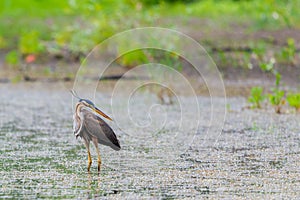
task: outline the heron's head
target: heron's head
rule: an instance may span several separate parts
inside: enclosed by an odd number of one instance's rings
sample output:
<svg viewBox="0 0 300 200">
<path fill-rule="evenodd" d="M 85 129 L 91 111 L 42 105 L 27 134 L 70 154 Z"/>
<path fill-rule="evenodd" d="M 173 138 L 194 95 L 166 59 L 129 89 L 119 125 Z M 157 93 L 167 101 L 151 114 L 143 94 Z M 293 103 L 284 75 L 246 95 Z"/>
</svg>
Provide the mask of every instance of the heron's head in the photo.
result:
<svg viewBox="0 0 300 200">
<path fill-rule="evenodd" d="M 79 102 L 84 105 L 84 106 L 89 108 L 96 113 L 112 121 L 112 119 L 108 116 L 95 106 L 93 102 L 87 99 L 79 99 Z"/>
</svg>

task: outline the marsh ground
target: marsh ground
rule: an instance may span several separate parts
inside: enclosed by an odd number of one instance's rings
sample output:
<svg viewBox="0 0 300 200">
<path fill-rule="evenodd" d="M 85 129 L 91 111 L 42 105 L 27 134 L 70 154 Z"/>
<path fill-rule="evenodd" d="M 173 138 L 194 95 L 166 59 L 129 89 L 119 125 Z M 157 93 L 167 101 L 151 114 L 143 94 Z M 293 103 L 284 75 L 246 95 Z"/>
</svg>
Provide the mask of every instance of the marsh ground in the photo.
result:
<svg viewBox="0 0 300 200">
<path fill-rule="evenodd" d="M 87 158 L 86 151 L 81 141 L 76 140 L 72 132 L 72 99 L 66 88 L 60 84 L 31 83 L 19 85 L 1 84 L 1 94 L 6 94 L 1 97 L 0 108 L 1 112 L 0 153 L 1 197 L 18 198 L 91 198 L 101 197 L 121 199 L 128 198 L 181 198 L 223 198 L 259 199 L 263 198 L 274 199 L 282 198 L 295 199 L 299 198 L 300 178 L 299 164 L 300 152 L 299 127 L 299 116 L 295 114 L 275 114 L 270 110 L 255 110 L 243 109 L 247 101 L 242 97 L 233 97 L 227 98 L 227 103 L 231 106 L 220 132 L 219 124 L 209 126 L 210 98 L 203 96 L 198 96 L 198 102 L 201 109 L 198 128 L 189 132 L 181 132 L 172 121 L 176 121 L 179 110 L 178 104 L 164 105 L 160 108 L 167 114 L 166 122 L 159 132 L 153 132 L 153 126 L 161 127 L 159 121 L 154 120 L 152 128 L 141 128 L 131 121 L 125 129 L 116 122 L 111 124 L 121 141 L 122 151 L 116 152 L 101 145 L 101 150 L 103 158 L 103 166 L 100 176 L 96 171 L 96 162 L 93 163 L 91 175 L 86 172 Z M 131 106 L 130 111 L 135 114 L 136 119 L 141 119 L 146 115 L 139 110 L 148 110 L 144 95 L 135 97 L 135 106 Z M 189 116 L 194 116 L 194 108 L 188 109 L 188 106 L 193 106 L 194 98 L 181 98 L 181 105 L 187 106 L 187 112 L 182 122 L 188 124 L 191 120 Z M 215 113 L 223 116 L 224 106 L 222 97 L 215 97 Z M 102 99 L 101 107 L 106 108 L 109 104 L 109 97 L 100 91 L 96 94 Z M 150 93 L 146 93 L 149 103 L 157 103 L 157 98 Z M 151 113 L 155 119 L 162 117 L 160 110 Z M 114 115 L 122 112 L 122 106 L 114 108 Z M 173 140 L 175 132 L 180 142 Z M 127 99 L 118 99 L 121 105 Z M 129 120 L 118 116 L 118 120 Z M 222 122 L 222 117 L 214 118 Z M 93 159 L 97 156 L 93 150 Z"/>
</svg>

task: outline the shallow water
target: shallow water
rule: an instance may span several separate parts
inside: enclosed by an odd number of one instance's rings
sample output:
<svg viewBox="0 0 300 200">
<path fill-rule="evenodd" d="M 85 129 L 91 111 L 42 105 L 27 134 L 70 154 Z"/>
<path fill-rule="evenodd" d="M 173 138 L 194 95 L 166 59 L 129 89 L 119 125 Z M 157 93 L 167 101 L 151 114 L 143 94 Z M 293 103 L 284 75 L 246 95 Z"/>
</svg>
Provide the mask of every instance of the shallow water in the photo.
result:
<svg viewBox="0 0 300 200">
<path fill-rule="evenodd" d="M 197 199 L 205 197 L 214 198 L 265 198 L 292 198 L 296 199 L 300 197 L 300 146 L 299 115 L 293 114 L 277 115 L 265 110 L 259 111 L 243 110 L 246 101 L 242 98 L 231 98 L 226 100 L 230 107 L 221 133 L 219 125 L 223 125 L 222 116 L 224 108 L 223 99 L 215 99 L 215 119 L 221 123 L 212 122 L 210 127 L 210 97 L 198 97 L 200 112 L 198 119 L 193 119 L 195 113 L 194 98 L 182 97 L 172 105 L 158 105 L 156 97 L 150 94 L 137 96 L 132 99 L 130 108 L 131 118 L 125 115 L 127 100 L 121 97 L 113 104 L 115 109 L 109 110 L 109 97 L 99 92 L 96 96 L 102 99 L 102 104 L 95 102 L 116 120 L 110 124 L 120 139 L 122 150 L 117 152 L 100 145 L 103 165 L 100 174 L 97 173 L 96 151 L 92 148 L 93 162 L 90 175 L 87 171 L 87 156 L 85 147 L 80 139 L 76 140 L 72 132 L 72 98 L 65 89 L 38 87 L 31 89 L 25 86 L 15 86 L 4 84 L 0 87 L 1 92 L 0 111 L 0 197 L 17 198 L 92 198 L 103 197 L 120 199 L 155 198 L 193 198 Z M 183 114 L 179 104 L 185 110 Z M 200 125 L 195 127 L 195 120 Z"/>
</svg>

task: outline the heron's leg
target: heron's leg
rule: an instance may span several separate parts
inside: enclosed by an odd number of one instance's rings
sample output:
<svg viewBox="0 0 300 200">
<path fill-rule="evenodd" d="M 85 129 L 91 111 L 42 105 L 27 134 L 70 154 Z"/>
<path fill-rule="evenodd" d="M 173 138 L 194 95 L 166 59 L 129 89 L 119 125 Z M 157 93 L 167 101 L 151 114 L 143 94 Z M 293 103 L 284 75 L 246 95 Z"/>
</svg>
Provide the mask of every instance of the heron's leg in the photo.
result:
<svg viewBox="0 0 300 200">
<path fill-rule="evenodd" d="M 94 138 L 92 139 L 96 149 L 98 157 L 98 173 L 100 171 L 101 163 L 101 158 L 99 149 L 98 145 L 98 141 L 97 138 Z"/>
<path fill-rule="evenodd" d="M 90 169 L 92 162 L 90 151 L 90 148 L 89 141 L 84 140 L 85 145 L 87 149 L 88 157 L 88 172 L 90 172 Z"/>
</svg>

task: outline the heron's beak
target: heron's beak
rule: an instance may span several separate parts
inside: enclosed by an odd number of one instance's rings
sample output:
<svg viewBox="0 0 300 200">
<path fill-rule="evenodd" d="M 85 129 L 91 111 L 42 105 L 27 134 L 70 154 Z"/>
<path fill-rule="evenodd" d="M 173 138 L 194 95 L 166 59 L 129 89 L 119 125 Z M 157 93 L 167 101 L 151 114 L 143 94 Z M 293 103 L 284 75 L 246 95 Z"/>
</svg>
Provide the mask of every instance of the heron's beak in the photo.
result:
<svg viewBox="0 0 300 200">
<path fill-rule="evenodd" d="M 113 120 L 99 109 L 96 107 L 92 109 L 94 110 L 94 111 L 100 115 L 112 121 Z"/>
</svg>

